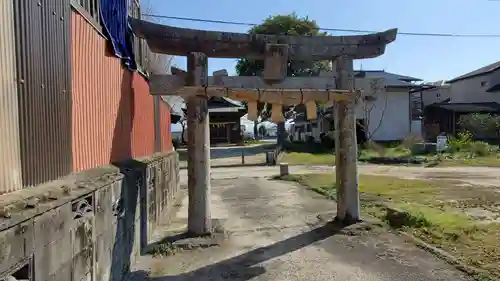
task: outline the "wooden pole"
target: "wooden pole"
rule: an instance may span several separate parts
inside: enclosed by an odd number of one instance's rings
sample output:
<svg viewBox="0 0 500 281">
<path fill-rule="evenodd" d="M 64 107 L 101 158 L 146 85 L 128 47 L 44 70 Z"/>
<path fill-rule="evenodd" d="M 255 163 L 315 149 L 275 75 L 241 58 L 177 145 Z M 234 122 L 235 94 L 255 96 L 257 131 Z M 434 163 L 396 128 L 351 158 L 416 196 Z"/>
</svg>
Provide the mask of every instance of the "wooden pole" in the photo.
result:
<svg viewBox="0 0 500 281">
<path fill-rule="evenodd" d="M 188 98 L 187 103 L 188 145 L 188 194 L 189 198 L 188 219 L 188 232 L 193 235 L 203 235 L 211 232 L 210 193 L 211 189 L 210 180 L 210 150 L 209 115 L 207 101 L 206 97 L 193 96 Z M 206 55 L 199 53 L 190 53 L 187 58 L 188 64 L 188 72 L 186 81 L 189 85 L 196 86 L 202 86 L 207 84 L 208 62 Z"/>
<path fill-rule="evenodd" d="M 357 150 L 356 129 L 355 102 L 340 101 L 335 103 L 334 107 L 335 137 L 336 169 L 337 203 L 337 215 L 336 219 L 346 224 L 351 224 L 360 220 L 357 167 Z M 336 85 L 338 89 L 349 90 L 353 89 L 354 84 L 353 69 L 353 59 L 342 55 L 334 60 L 334 68 L 336 71 Z"/>
</svg>

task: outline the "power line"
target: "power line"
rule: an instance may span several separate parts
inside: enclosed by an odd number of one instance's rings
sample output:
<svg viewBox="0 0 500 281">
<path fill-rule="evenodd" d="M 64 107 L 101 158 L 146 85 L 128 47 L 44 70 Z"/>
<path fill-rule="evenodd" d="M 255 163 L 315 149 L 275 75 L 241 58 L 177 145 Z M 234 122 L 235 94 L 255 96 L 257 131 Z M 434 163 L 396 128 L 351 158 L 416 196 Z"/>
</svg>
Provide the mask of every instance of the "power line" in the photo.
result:
<svg viewBox="0 0 500 281">
<path fill-rule="evenodd" d="M 248 26 L 256 26 L 260 24 L 243 22 L 229 21 L 215 20 L 195 18 L 170 16 L 150 14 L 142 14 L 142 16 L 154 18 L 163 18 L 168 19 L 190 21 L 197 22 L 212 23 L 233 25 Z M 440 33 L 433 33 L 411 32 L 398 32 L 398 35 L 416 36 L 439 37 L 450 37 L 473 38 L 500 38 L 500 34 L 462 34 Z M 350 29 L 330 28 L 325 28 L 321 27 L 317 30 L 328 31 L 340 32 L 363 33 L 374 33 L 378 31 L 370 30 Z"/>
</svg>

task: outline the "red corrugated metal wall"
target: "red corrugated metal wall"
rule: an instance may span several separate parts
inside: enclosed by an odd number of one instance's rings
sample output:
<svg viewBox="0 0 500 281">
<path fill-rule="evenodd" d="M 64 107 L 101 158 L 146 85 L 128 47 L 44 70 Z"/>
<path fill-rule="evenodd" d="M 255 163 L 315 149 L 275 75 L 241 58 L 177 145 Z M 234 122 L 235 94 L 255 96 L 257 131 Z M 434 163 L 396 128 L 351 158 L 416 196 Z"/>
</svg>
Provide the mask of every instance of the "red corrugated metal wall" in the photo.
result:
<svg viewBox="0 0 500 281">
<path fill-rule="evenodd" d="M 154 105 L 153 98 L 149 93 L 149 86 L 146 80 L 138 73 L 134 73 L 133 78 L 133 104 L 132 127 L 132 154 L 133 158 L 151 155 L 154 153 Z"/>
<path fill-rule="evenodd" d="M 73 170 L 79 171 L 133 157 L 147 156 L 154 153 L 154 115 L 153 100 L 149 93 L 148 83 L 143 77 L 136 73 L 132 73 L 121 66 L 120 60 L 108 52 L 106 40 L 78 13 L 72 12 L 72 55 L 73 63 L 72 67 L 73 131 Z M 170 130 L 168 134 L 170 139 Z"/>
<path fill-rule="evenodd" d="M 173 148 L 171 132 L 171 113 L 170 108 L 168 104 L 162 100 L 160 100 L 160 121 L 161 143 L 161 147 L 162 151 L 171 151 Z"/>
</svg>

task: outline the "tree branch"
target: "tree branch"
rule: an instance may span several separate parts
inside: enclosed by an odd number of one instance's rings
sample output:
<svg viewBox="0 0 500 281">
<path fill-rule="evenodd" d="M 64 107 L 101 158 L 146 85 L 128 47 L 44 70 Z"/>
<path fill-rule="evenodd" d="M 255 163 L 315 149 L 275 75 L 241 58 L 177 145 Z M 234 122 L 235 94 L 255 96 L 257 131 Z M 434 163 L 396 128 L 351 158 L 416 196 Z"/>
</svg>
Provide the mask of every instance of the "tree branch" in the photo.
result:
<svg viewBox="0 0 500 281">
<path fill-rule="evenodd" d="M 363 110 L 365 125 L 361 124 L 357 119 L 356 123 L 362 127 L 363 127 L 367 140 L 371 140 L 373 136 L 380 128 L 384 118 L 387 106 L 388 100 L 387 92 L 385 91 L 381 92 L 384 94 L 384 104 L 382 109 L 381 107 L 381 115 L 377 125 L 374 130 L 370 133 L 370 125 L 372 121 L 371 118 L 372 112 L 376 106 L 376 102 L 380 96 L 380 92 L 379 92 L 382 88 L 378 85 L 375 79 L 370 86 L 371 90 L 371 96 L 377 97 L 377 100 L 373 102 L 368 109 L 368 101 L 363 99 Z"/>
</svg>

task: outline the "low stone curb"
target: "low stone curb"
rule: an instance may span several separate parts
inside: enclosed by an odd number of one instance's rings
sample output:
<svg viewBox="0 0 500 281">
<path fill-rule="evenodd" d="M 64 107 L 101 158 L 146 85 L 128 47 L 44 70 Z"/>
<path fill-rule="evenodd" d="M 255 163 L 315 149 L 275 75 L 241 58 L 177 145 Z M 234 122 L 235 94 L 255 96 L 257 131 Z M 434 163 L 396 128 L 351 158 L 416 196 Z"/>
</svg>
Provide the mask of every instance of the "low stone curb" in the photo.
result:
<svg viewBox="0 0 500 281">
<path fill-rule="evenodd" d="M 418 247 L 430 253 L 443 260 L 454 267 L 470 276 L 475 277 L 481 276 L 483 278 L 482 281 L 486 279 L 487 280 L 499 280 L 491 277 L 490 278 L 491 274 L 484 270 L 464 264 L 457 258 L 444 250 L 432 245 L 427 243 L 411 234 L 407 232 L 401 231 L 396 228 L 392 227 L 394 229 L 398 232 L 398 234 L 406 238 L 416 245 Z M 388 203 L 380 203 L 379 206 L 385 208 L 388 213 L 392 213 L 392 215 L 396 220 L 407 215 L 407 212 L 399 209 L 392 206 Z"/>
<path fill-rule="evenodd" d="M 469 266 L 465 264 L 458 260 L 458 258 L 443 250 L 425 242 L 422 240 L 406 232 L 401 231 L 397 231 L 399 235 L 403 236 L 409 240 L 413 243 L 418 247 L 430 253 L 443 260 L 457 269 L 478 280 L 477 277 L 481 277 L 480 281 L 496 281 L 500 280 L 489 273 L 485 271 L 475 267 Z"/>
</svg>

